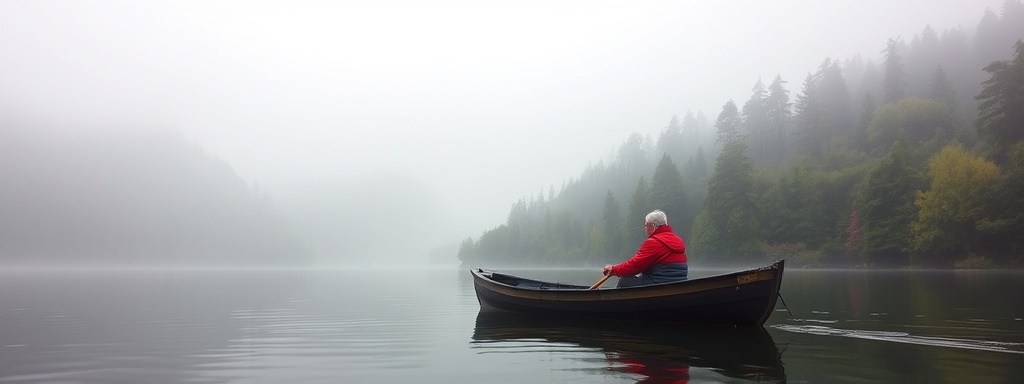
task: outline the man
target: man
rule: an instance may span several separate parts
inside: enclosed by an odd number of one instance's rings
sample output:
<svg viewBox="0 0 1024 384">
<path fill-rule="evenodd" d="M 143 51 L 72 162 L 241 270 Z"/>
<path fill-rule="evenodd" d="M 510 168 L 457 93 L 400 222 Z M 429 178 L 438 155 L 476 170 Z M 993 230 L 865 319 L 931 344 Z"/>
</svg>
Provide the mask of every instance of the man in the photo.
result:
<svg viewBox="0 0 1024 384">
<path fill-rule="evenodd" d="M 603 270 L 604 275 L 621 276 L 617 288 L 670 282 L 686 280 L 688 268 L 684 241 L 674 233 L 668 223 L 666 214 L 659 210 L 655 210 L 646 215 L 644 227 L 648 237 L 641 245 L 638 251 L 631 259 L 616 265 L 606 265 Z"/>
</svg>

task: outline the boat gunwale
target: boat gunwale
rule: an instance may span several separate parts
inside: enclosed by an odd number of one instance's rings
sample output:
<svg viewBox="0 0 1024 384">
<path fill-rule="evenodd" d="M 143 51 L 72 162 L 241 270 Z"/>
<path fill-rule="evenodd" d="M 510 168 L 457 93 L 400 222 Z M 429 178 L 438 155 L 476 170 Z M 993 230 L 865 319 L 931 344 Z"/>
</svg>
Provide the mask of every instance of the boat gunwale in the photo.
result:
<svg viewBox="0 0 1024 384">
<path fill-rule="evenodd" d="M 552 283 L 479 269 L 471 269 L 476 284 L 496 294 L 525 299 L 553 301 L 587 301 L 628 300 L 676 296 L 744 285 L 765 281 L 780 280 L 780 271 L 784 260 L 779 260 L 769 265 L 752 269 L 708 276 L 690 280 L 633 287 L 599 289 L 591 290 L 585 287 L 566 289 L 557 289 L 543 288 L 543 283 L 564 286 L 573 286 L 565 284 Z M 522 281 L 541 283 L 541 287 L 523 287 L 510 285 L 488 277 L 485 273 L 507 276 Z"/>
</svg>

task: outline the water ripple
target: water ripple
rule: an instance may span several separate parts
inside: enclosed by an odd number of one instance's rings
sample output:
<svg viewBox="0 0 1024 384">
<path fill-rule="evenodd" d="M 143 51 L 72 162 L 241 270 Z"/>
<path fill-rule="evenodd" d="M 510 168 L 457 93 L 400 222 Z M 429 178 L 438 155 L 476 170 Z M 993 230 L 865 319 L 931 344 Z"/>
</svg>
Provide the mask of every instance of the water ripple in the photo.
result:
<svg viewBox="0 0 1024 384">
<path fill-rule="evenodd" d="M 794 325 L 778 324 L 770 327 L 788 332 L 828 336 L 834 336 L 922 345 L 1009 353 L 1024 354 L 1024 343 L 1005 342 L 941 337 L 918 336 L 905 332 L 858 330 L 849 330 L 817 325 Z"/>
</svg>

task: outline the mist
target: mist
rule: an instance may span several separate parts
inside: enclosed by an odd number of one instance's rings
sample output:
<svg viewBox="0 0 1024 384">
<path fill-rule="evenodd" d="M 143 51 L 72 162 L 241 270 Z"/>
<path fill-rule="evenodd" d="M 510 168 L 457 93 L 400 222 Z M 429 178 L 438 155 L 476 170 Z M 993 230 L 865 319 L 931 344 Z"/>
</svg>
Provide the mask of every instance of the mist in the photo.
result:
<svg viewBox="0 0 1024 384">
<path fill-rule="evenodd" d="M 503 223 L 516 199 L 555 192 L 589 165 L 607 160 L 630 133 L 655 134 L 674 116 L 692 112 L 714 116 L 728 100 L 743 101 L 758 78 L 768 82 L 778 75 L 795 84 L 823 58 L 878 60 L 888 38 L 910 39 L 927 24 L 941 30 L 976 22 L 987 9 L 998 10 L 1003 0 L 881 1 L 816 2 L 673 1 L 420 1 L 209 1 L 8 1 L 0 3 L 0 51 L 0 131 L 9 139 L 31 133 L 41 148 L 56 148 L 47 141 L 78 137 L 84 146 L 100 135 L 172 131 L 175 142 L 223 165 L 234 197 L 253 196 L 252 206 L 272 209 L 281 224 L 268 224 L 259 231 L 283 232 L 280 249 L 307 248 L 318 263 L 425 263 L 430 249 L 456 243 Z M 128 191 L 101 177 L 108 168 L 84 169 L 71 173 L 100 197 Z M 12 196 L 38 203 L 54 184 L 39 183 Z M 46 168 L 7 163 L 5 174 L 46 173 Z M 58 164 L 74 164 L 76 158 L 54 150 L 47 155 Z M 140 154 L 113 148 L 117 162 L 130 163 Z M 53 235 L 87 237 L 70 229 Z M 71 252 L 82 242 L 71 241 L 61 252 Z M 180 180 L 203 180 L 200 171 Z M 53 224 L 41 221 L 37 228 L 52 228 Z M 143 214 L 137 225 L 150 225 Z"/>
</svg>

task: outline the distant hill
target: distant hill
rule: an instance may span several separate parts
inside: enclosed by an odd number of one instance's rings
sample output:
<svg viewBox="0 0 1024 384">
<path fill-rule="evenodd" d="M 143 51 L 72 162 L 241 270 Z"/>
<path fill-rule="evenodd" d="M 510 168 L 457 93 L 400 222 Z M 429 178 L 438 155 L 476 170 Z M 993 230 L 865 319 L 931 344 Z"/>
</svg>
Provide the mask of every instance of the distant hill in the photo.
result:
<svg viewBox="0 0 1024 384">
<path fill-rule="evenodd" d="M 310 262 L 311 254 L 292 234 L 268 198 L 242 180 L 227 163 L 204 152 L 200 146 L 172 130 L 143 130 L 69 133 L 50 129 L 26 129 L 0 125 L 0 258 L 0 265 L 49 265 L 53 264 L 137 266 L 202 265 L 302 265 Z"/>
</svg>

